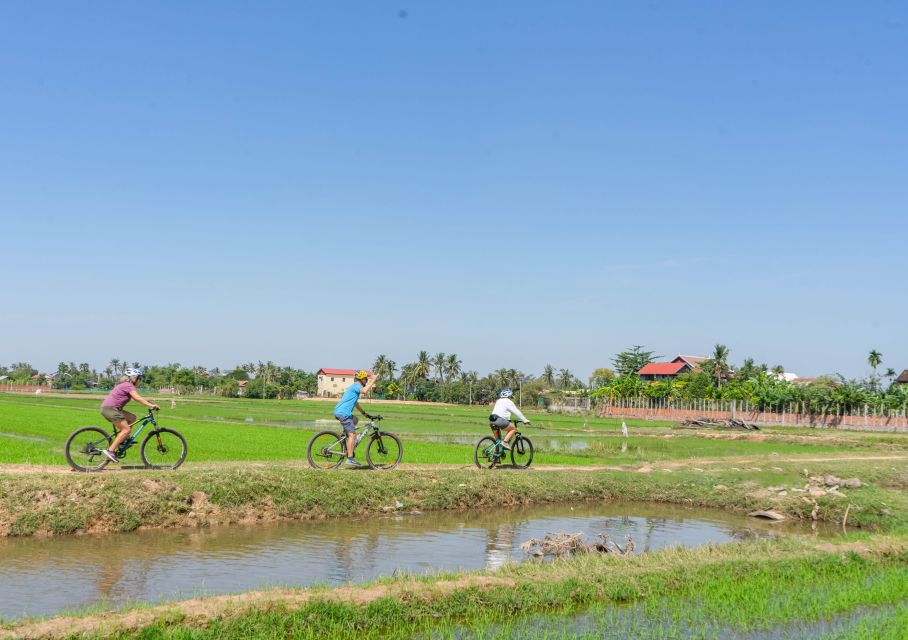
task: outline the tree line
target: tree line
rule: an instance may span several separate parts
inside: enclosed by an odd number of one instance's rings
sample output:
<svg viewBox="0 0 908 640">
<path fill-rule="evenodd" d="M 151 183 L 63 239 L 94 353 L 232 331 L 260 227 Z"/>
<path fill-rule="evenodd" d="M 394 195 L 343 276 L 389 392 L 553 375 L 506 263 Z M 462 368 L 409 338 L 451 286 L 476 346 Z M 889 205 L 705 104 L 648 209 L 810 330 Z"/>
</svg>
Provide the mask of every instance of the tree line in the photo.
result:
<svg viewBox="0 0 908 640">
<path fill-rule="evenodd" d="M 794 404 L 813 412 L 827 412 L 835 406 L 848 411 L 866 406 L 894 409 L 904 409 L 908 403 L 908 385 L 895 383 L 896 371 L 889 367 L 882 374 L 877 371 L 882 363 L 882 354 L 875 349 L 870 350 L 867 361 L 874 371 L 870 376 L 858 379 L 848 379 L 839 374 L 823 375 L 809 381 L 791 381 L 783 376 L 785 369 L 780 364 L 770 368 L 765 364 L 756 364 L 753 358 L 746 358 L 738 368 L 729 363 L 729 350 L 725 345 L 716 344 L 712 354 L 693 371 L 656 381 L 644 381 L 637 373 L 641 368 L 658 357 L 638 344 L 622 352 L 613 359 L 614 375 L 594 387 L 591 392 L 592 397 L 602 399 L 629 398 L 653 398 L 689 400 L 713 399 L 742 401 L 763 410 L 775 410 Z"/>
<path fill-rule="evenodd" d="M 585 383 L 568 369 L 546 365 L 538 376 L 512 368 L 499 368 L 481 377 L 477 371 L 465 369 L 456 353 L 419 351 L 413 360 L 400 366 L 385 354 L 376 356 L 371 367 L 378 379 L 374 389 L 377 398 L 444 402 L 460 404 L 484 404 L 493 402 L 502 387 L 511 387 L 522 404 L 536 404 L 541 397 L 550 402 L 567 396 L 600 399 L 631 398 L 655 398 L 689 400 L 714 399 L 743 401 L 762 409 L 771 409 L 798 403 L 813 410 L 836 405 L 851 408 L 867 405 L 903 409 L 908 401 L 908 385 L 894 383 L 896 372 L 889 367 L 881 374 L 882 353 L 871 349 L 867 361 L 874 373 L 863 379 L 847 379 L 840 375 L 823 375 L 806 383 L 785 380 L 782 365 L 770 367 L 747 357 L 739 367 L 729 363 L 730 351 L 725 345 L 717 344 L 712 354 L 693 371 L 657 381 L 641 380 L 638 370 L 661 357 L 637 344 L 613 356 L 610 367 L 596 368 Z M 144 386 L 152 389 L 171 388 L 180 393 L 201 392 L 233 397 L 290 399 L 302 393 L 314 396 L 317 391 L 317 373 L 261 361 L 242 363 L 228 370 L 179 364 L 149 365 L 114 357 L 101 372 L 84 363 L 60 362 L 54 373 L 42 375 L 28 363 L 20 362 L 0 367 L 0 382 L 15 384 L 36 384 L 34 377 L 56 389 L 112 388 L 127 367 L 144 369 Z"/>
</svg>

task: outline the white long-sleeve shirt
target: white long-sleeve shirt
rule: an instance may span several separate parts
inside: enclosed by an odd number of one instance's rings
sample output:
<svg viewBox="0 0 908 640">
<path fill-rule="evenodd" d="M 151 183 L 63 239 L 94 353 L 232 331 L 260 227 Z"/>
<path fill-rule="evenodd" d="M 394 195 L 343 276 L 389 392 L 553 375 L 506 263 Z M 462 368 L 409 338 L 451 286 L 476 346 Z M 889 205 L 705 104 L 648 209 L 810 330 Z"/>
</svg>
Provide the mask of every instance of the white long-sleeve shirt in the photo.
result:
<svg viewBox="0 0 908 640">
<path fill-rule="evenodd" d="M 523 423 L 528 421 L 512 400 L 509 398 L 499 398 L 496 402 L 493 408 L 492 413 L 500 417 L 510 420 L 512 411 Z"/>
</svg>

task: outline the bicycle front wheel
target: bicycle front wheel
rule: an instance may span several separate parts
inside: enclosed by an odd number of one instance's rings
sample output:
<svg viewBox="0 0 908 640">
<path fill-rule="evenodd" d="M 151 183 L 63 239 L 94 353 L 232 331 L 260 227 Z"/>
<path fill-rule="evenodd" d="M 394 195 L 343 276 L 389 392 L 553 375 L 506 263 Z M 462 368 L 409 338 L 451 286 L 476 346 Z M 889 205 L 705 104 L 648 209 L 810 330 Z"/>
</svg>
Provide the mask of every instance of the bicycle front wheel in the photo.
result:
<svg viewBox="0 0 908 640">
<path fill-rule="evenodd" d="M 344 436 L 332 431 L 321 431 L 313 436 L 307 446 L 307 459 L 312 467 L 318 469 L 332 469 L 340 465 L 346 457 Z"/>
<path fill-rule="evenodd" d="M 150 432 L 141 445 L 141 458 L 146 467 L 154 469 L 176 469 L 183 463 L 187 454 L 187 446 L 185 440 L 181 434 L 171 429 L 165 428 L 160 428 Z"/>
<path fill-rule="evenodd" d="M 68 463 L 74 470 L 82 472 L 90 472 L 99 471 L 105 467 L 109 461 L 101 451 L 110 447 L 113 437 L 103 430 L 97 427 L 83 427 L 72 433 L 67 440 L 65 446 L 65 457 Z"/>
<path fill-rule="evenodd" d="M 373 435 L 366 450 L 366 460 L 370 467 L 374 469 L 393 469 L 400 461 L 402 457 L 402 445 L 399 437 L 392 433 L 382 432 L 382 435 Z"/>
<path fill-rule="evenodd" d="M 511 447 L 511 459 L 514 467 L 521 468 L 525 468 L 529 467 L 533 459 L 534 451 L 532 443 L 527 437 L 520 435 L 515 440 Z"/>
<path fill-rule="evenodd" d="M 477 467 L 482 468 L 493 468 L 499 461 L 501 456 L 499 451 L 499 447 L 493 437 L 489 436 L 485 436 L 478 441 L 474 453 L 474 461 Z"/>
</svg>

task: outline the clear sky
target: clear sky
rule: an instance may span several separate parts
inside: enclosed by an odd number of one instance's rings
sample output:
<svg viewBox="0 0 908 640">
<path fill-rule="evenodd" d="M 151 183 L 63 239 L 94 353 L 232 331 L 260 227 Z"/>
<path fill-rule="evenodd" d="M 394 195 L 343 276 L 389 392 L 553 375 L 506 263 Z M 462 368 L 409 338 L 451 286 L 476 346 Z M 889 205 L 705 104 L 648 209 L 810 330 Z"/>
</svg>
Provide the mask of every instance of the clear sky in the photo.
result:
<svg viewBox="0 0 908 640">
<path fill-rule="evenodd" d="M 368 366 L 380 352 L 404 364 L 420 350 L 457 352 L 468 369 L 516 368 L 538 374 L 547 362 L 585 377 L 626 345 L 642 344 L 664 355 L 708 353 L 716 343 L 728 344 L 734 364 L 749 356 L 803 374 L 865 375 L 869 348 L 883 352 L 883 367 L 908 368 L 908 289 L 905 265 L 908 201 L 908 5 L 900 2 L 481 2 L 470 0 L 419 2 L 38 2 L 0 2 L 0 364 L 26 360 L 45 370 L 70 359 L 102 368 L 110 358 L 224 367 L 259 358 L 302 368 Z"/>
</svg>

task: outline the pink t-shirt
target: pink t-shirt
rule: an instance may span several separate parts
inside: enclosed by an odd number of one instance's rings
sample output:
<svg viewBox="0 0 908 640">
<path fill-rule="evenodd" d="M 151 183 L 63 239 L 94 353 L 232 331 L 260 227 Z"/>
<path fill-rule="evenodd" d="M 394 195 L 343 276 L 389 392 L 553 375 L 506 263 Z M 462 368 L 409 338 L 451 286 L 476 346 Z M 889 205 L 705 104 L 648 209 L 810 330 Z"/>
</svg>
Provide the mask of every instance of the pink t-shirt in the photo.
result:
<svg viewBox="0 0 908 640">
<path fill-rule="evenodd" d="M 114 387 L 108 396 L 102 403 L 101 407 L 113 407 L 121 410 L 131 399 L 130 393 L 136 391 L 134 384 L 128 381 L 124 381 Z"/>
</svg>

